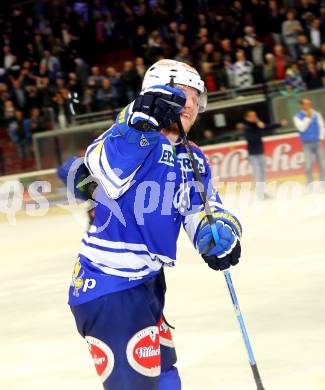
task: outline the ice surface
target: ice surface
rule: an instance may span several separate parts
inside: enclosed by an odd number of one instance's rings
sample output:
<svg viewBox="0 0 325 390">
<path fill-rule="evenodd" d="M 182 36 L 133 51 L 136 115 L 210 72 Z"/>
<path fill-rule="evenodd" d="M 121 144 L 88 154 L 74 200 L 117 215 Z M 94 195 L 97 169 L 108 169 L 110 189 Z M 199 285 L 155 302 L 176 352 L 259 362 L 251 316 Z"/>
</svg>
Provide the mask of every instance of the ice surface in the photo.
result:
<svg viewBox="0 0 325 390">
<path fill-rule="evenodd" d="M 266 390 L 324 390 L 325 384 L 325 196 L 303 196 L 299 201 L 280 206 L 274 200 L 266 201 L 254 211 L 241 206 L 241 217 L 244 228 L 242 261 L 238 267 L 232 269 L 231 274 L 259 368 Z M 86 222 L 80 224 L 72 215 L 52 212 L 45 217 L 19 217 L 16 226 L 0 223 L 0 236 L 2 246 L 0 304 L 1 322 L 0 387 L 5 390 L 98 390 L 102 388 L 94 369 L 86 344 L 77 333 L 72 315 L 66 302 L 72 267 Z M 184 390 L 243 390 L 256 389 L 246 353 L 223 274 L 209 269 L 195 252 L 186 236 L 182 234 L 179 241 L 177 267 L 166 271 L 168 287 L 165 316 L 176 328 L 173 334 L 178 354 L 178 366 L 182 377 Z"/>
</svg>

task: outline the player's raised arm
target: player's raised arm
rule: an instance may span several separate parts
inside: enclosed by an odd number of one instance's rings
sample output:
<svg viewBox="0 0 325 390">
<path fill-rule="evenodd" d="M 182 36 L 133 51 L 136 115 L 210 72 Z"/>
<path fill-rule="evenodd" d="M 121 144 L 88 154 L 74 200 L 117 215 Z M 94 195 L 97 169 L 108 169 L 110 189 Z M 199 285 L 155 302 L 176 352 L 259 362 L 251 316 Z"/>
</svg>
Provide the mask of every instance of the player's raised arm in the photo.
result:
<svg viewBox="0 0 325 390">
<path fill-rule="evenodd" d="M 85 157 L 85 163 L 92 175 L 97 178 L 105 189 L 109 196 L 115 199 L 125 193 L 132 184 L 133 178 L 157 143 L 159 139 L 161 129 L 167 127 L 176 120 L 176 115 L 180 112 L 186 101 L 184 93 L 180 90 L 165 86 L 156 86 L 150 88 L 144 89 L 134 101 L 122 110 L 118 116 L 114 125 L 91 144 L 88 148 Z"/>
</svg>

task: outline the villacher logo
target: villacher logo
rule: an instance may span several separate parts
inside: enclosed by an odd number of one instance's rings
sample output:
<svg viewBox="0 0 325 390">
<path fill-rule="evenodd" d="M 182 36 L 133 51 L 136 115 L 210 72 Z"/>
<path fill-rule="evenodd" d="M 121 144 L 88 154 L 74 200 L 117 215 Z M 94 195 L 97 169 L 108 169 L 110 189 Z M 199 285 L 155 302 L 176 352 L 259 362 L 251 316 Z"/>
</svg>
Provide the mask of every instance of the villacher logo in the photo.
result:
<svg viewBox="0 0 325 390">
<path fill-rule="evenodd" d="M 159 331 L 157 326 L 153 326 L 144 329 L 138 332 L 130 339 L 128 343 L 126 352 L 128 361 L 131 367 L 136 371 L 143 375 L 150 377 L 155 377 L 160 375 L 161 368 L 160 365 L 160 346 Z"/>
<path fill-rule="evenodd" d="M 114 355 L 110 347 L 106 344 L 100 340 L 94 337 L 90 336 L 85 336 L 87 342 L 89 350 L 92 356 L 93 361 L 98 375 L 103 383 L 106 381 L 112 372 L 114 367 Z"/>
</svg>

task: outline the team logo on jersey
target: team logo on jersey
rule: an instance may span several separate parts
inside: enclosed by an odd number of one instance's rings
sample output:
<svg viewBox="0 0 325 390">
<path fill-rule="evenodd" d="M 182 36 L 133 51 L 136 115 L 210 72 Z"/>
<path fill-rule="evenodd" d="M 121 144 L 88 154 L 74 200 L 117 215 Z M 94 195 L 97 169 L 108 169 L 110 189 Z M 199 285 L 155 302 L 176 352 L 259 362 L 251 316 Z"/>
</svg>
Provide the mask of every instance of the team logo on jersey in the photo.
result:
<svg viewBox="0 0 325 390">
<path fill-rule="evenodd" d="M 191 161 L 187 153 L 181 153 L 177 155 L 177 158 L 182 168 L 185 172 L 192 172 L 193 170 L 191 163 Z M 201 174 L 205 173 L 204 159 L 200 157 L 194 152 L 193 153 L 194 157 L 198 168 Z"/>
<path fill-rule="evenodd" d="M 128 343 L 126 352 L 128 361 L 131 367 L 136 371 L 143 375 L 150 377 L 154 377 L 159 376 L 161 371 L 160 362 L 160 344 L 159 331 L 157 326 L 152 326 L 144 329 L 138 332 L 130 339 Z"/>
<path fill-rule="evenodd" d="M 160 344 L 162 345 L 170 348 L 174 348 L 174 344 L 172 339 L 172 335 L 169 327 L 164 320 L 162 316 L 160 320 L 158 323 L 159 332 Z"/>
<path fill-rule="evenodd" d="M 74 288 L 73 295 L 77 297 L 79 297 L 79 290 L 83 287 L 84 283 L 83 277 L 85 272 L 85 271 L 81 269 L 80 258 L 78 257 L 75 263 L 73 272 L 72 277 L 72 282 L 71 284 Z"/>
<path fill-rule="evenodd" d="M 140 140 L 140 146 L 143 147 L 148 146 L 149 144 L 148 140 L 147 140 L 143 134 L 142 133 Z"/>
<path fill-rule="evenodd" d="M 162 154 L 158 162 L 161 163 L 171 166 L 174 166 L 174 161 L 173 150 L 172 145 L 168 144 L 162 144 Z"/>
<path fill-rule="evenodd" d="M 112 372 L 114 367 L 114 355 L 112 351 L 109 346 L 100 340 L 94 337 L 90 336 L 86 336 L 85 338 L 88 344 L 88 348 L 92 356 L 93 361 L 98 375 L 103 383 L 106 381 Z"/>
<path fill-rule="evenodd" d="M 75 263 L 73 272 L 71 285 L 74 289 L 73 294 L 75 297 L 79 297 L 79 290 L 82 289 L 82 292 L 87 292 L 87 290 L 89 290 L 93 289 L 96 285 L 96 280 L 93 278 L 86 278 L 84 279 L 85 272 L 82 268 L 82 266 L 80 262 L 80 258 L 78 257 Z"/>
</svg>

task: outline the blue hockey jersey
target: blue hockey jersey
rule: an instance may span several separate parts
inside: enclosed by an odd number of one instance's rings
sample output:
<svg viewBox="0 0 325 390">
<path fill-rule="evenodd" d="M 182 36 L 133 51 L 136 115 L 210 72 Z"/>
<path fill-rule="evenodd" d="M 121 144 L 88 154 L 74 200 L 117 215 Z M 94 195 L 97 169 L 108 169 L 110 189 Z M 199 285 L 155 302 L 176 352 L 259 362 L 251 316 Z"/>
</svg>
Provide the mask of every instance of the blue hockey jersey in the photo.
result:
<svg viewBox="0 0 325 390">
<path fill-rule="evenodd" d="M 174 266 L 176 258 L 176 244 L 181 225 L 183 225 L 190 239 L 195 243 L 197 228 L 205 215 L 188 154 L 183 144 L 172 145 L 164 134 L 156 132 L 140 132 L 127 125 L 129 105 L 118 116 L 115 124 L 98 138 L 88 147 L 85 157 L 85 163 L 91 174 L 100 184 L 96 196 L 97 203 L 94 223 L 84 236 L 73 274 L 69 297 L 70 306 L 83 303 L 102 295 L 133 287 L 156 275 L 163 266 Z M 213 210 L 220 209 L 221 203 L 219 196 L 213 190 L 211 184 L 211 171 L 201 150 L 194 146 L 193 152 L 209 198 L 209 203 Z"/>
</svg>

